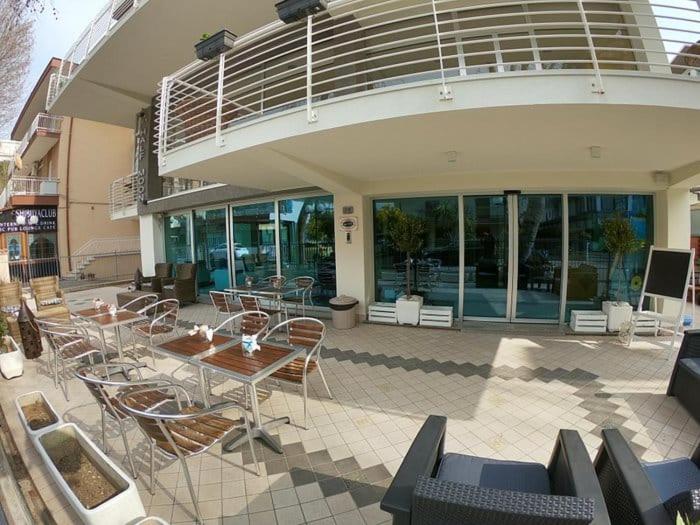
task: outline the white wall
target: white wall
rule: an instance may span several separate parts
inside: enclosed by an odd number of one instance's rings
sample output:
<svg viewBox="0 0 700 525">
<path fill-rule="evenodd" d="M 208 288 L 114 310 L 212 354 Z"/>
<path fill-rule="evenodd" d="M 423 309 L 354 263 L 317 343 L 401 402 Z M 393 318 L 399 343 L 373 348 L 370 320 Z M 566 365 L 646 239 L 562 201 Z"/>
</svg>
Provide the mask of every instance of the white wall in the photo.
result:
<svg viewBox="0 0 700 525">
<path fill-rule="evenodd" d="M 153 276 L 155 272 L 155 264 L 159 262 L 165 262 L 163 221 L 159 216 L 151 214 L 152 215 L 144 215 L 139 217 L 142 269 L 143 276 Z"/>
</svg>

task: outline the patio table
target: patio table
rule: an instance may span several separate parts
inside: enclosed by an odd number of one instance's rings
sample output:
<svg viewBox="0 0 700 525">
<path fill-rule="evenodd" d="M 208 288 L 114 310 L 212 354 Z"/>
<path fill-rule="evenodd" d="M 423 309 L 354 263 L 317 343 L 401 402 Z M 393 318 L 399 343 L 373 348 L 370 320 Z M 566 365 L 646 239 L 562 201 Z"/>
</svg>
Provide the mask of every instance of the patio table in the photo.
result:
<svg viewBox="0 0 700 525">
<path fill-rule="evenodd" d="M 281 343 L 274 343 L 264 342 L 260 343 L 261 349 L 249 356 L 245 354 L 240 341 L 230 347 L 199 358 L 201 365 L 241 383 L 250 390 L 251 405 L 253 414 L 252 431 L 253 437 L 267 443 L 272 449 L 281 454 L 283 451 L 280 443 L 270 435 L 269 430 L 290 422 L 290 417 L 283 417 L 271 420 L 263 424 L 261 419 L 256 387 L 257 383 L 271 375 L 297 358 L 306 354 L 308 348 L 291 346 Z M 223 445 L 226 452 L 231 452 L 246 440 L 246 436 L 242 435 Z"/>
<path fill-rule="evenodd" d="M 124 360 L 123 351 L 123 347 L 121 335 L 119 328 L 125 326 L 139 322 L 148 320 L 148 318 L 140 314 L 127 310 L 119 310 L 112 316 L 107 309 L 103 308 L 98 309 L 91 308 L 72 312 L 73 315 L 89 322 L 99 331 L 103 349 L 106 355 L 107 349 L 105 334 L 105 330 L 114 329 L 117 344 L 117 348 L 120 360 Z"/>
<path fill-rule="evenodd" d="M 237 295 L 252 295 L 270 299 L 281 306 L 282 298 L 286 295 L 296 294 L 303 291 L 304 287 L 293 284 L 286 284 L 281 287 L 275 287 L 267 283 L 260 283 L 249 286 L 244 284 L 229 288 L 226 288 L 225 291 Z"/>
</svg>

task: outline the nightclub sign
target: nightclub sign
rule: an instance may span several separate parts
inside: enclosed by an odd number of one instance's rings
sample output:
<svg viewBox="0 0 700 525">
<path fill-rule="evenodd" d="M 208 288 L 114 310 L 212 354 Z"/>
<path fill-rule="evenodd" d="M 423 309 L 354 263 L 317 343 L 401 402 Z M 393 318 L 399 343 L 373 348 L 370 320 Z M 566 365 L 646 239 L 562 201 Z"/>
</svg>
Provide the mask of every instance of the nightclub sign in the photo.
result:
<svg viewBox="0 0 700 525">
<path fill-rule="evenodd" d="M 0 212 L 0 233 L 7 233 L 26 232 L 30 233 L 55 232 L 57 228 L 57 207 L 37 207 L 13 209 Z"/>
</svg>

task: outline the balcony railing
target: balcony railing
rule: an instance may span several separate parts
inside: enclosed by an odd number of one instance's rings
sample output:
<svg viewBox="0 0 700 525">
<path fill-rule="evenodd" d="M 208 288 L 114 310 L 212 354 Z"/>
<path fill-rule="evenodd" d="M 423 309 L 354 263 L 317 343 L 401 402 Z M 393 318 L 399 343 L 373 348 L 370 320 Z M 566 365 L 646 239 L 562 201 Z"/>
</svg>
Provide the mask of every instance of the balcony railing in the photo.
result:
<svg viewBox="0 0 700 525">
<path fill-rule="evenodd" d="M 687 74 L 687 68 L 672 66 L 671 62 L 681 57 L 684 63 L 697 63 L 700 49 L 691 45 L 700 39 L 700 11 L 695 1 L 685 0 L 666 4 L 632 0 L 604 0 L 595 3 L 578 0 L 528 0 L 524 2 L 467 3 L 462 0 L 337 0 L 329 2 L 328 11 L 292 26 L 276 22 L 237 39 L 233 50 L 213 61 L 194 63 L 163 79 L 160 90 L 158 128 L 156 148 L 162 165 L 168 153 L 198 140 L 216 137 L 218 145 L 223 145 L 222 133 L 246 123 L 285 111 L 305 111 L 309 123 L 318 120 L 317 108 L 328 101 L 409 85 L 437 84 L 436 97 L 451 100 L 451 83 L 492 76 L 583 74 L 592 77 L 594 93 L 604 93 L 604 76 L 610 73 L 674 77 L 697 81 L 699 77 Z"/>
<path fill-rule="evenodd" d="M 47 99 L 47 108 L 51 105 L 62 89 L 75 73 L 78 67 L 90 53 L 113 28 L 123 18 L 138 8 L 145 0 L 109 0 L 90 23 L 70 49 L 62 61 L 58 71 L 51 79 Z"/>
<path fill-rule="evenodd" d="M 163 197 L 169 197 L 184 192 L 203 188 L 210 185 L 210 182 L 203 181 L 180 178 L 172 178 L 164 177 L 162 181 Z"/>
<path fill-rule="evenodd" d="M 18 177 L 12 176 L 8 181 L 7 187 L 10 198 L 14 195 L 58 195 L 58 180 L 53 178 L 35 177 Z"/>
<path fill-rule="evenodd" d="M 24 155 L 29 144 L 34 135 L 39 132 L 50 133 L 60 133 L 63 117 L 51 115 L 44 113 L 39 113 L 32 122 L 31 126 L 24 136 L 17 151 L 20 156 Z"/>
<path fill-rule="evenodd" d="M 138 174 L 133 174 L 126 177 L 119 178 L 111 182 L 109 190 L 109 199 L 110 215 L 112 219 L 122 218 L 135 215 L 138 198 L 141 189 Z"/>
</svg>

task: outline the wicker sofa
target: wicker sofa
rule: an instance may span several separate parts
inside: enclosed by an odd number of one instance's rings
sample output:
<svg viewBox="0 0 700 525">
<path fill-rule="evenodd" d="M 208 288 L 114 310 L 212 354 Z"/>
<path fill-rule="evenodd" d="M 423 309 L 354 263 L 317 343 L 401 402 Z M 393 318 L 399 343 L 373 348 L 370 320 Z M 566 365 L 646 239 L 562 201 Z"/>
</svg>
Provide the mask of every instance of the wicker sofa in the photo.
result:
<svg viewBox="0 0 700 525">
<path fill-rule="evenodd" d="M 155 263 L 155 276 L 142 277 L 140 284 L 141 290 L 145 292 L 152 293 L 161 294 L 163 290 L 163 286 L 172 284 L 173 280 L 172 274 L 173 270 L 173 263 Z"/>
<path fill-rule="evenodd" d="M 495 460 L 458 454 L 445 454 L 444 447 L 447 418 L 431 415 L 427 419 L 411 446 L 381 503 L 381 508 L 393 515 L 393 523 L 399 525 L 457 524 L 502 525 L 508 523 L 527 525 L 562 525 L 585 524 L 606 525 L 610 524 L 602 493 L 585 446 L 577 432 L 569 430 L 561 430 L 548 467 L 535 463 Z"/>
<path fill-rule="evenodd" d="M 695 524 L 700 520 L 700 446 L 696 449 L 692 458 L 682 458 L 649 463 L 640 462 L 618 429 L 606 429 L 602 431 L 603 442 L 595 462 L 595 468 L 609 511 L 612 522 L 617 525 L 674 525 L 678 514 Z"/>
<path fill-rule="evenodd" d="M 189 302 L 193 303 L 197 301 L 197 268 L 196 264 L 185 263 L 176 265 L 175 276 L 171 283 L 163 285 L 162 296 L 163 299 L 176 299 L 182 303 Z"/>
<path fill-rule="evenodd" d="M 66 319 L 70 319 L 70 312 L 66 304 L 64 294 L 59 285 L 59 280 L 57 276 L 49 276 L 30 279 L 30 285 L 36 308 L 35 314 L 37 319 L 45 319 L 49 318 Z"/>
<path fill-rule="evenodd" d="M 680 403 L 692 416 L 696 421 L 700 423 L 700 330 L 689 330 L 685 332 L 673 370 L 667 392 L 667 396 L 676 397 Z"/>
</svg>

